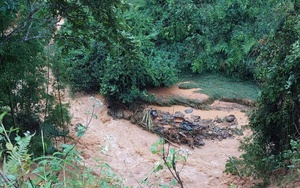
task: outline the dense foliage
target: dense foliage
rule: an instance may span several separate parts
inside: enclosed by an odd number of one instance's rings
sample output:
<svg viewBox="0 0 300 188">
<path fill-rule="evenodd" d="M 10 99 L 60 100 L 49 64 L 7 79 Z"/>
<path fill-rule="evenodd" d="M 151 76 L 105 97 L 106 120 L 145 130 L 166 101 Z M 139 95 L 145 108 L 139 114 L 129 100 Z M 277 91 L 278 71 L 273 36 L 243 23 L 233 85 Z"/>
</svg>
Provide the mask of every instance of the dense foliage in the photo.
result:
<svg viewBox="0 0 300 188">
<path fill-rule="evenodd" d="M 12 129 L 17 128 L 22 132 L 30 131 L 31 133 L 36 132 L 39 136 L 40 130 L 43 129 L 47 138 L 47 143 L 50 149 L 50 139 L 59 136 L 63 136 L 67 135 L 66 126 L 71 121 L 65 105 L 61 103 L 60 99 L 56 100 L 53 93 L 59 93 L 59 85 L 57 80 L 53 80 L 53 92 L 50 92 L 50 88 L 46 85 L 50 80 L 46 78 L 50 68 L 49 54 L 45 51 L 45 47 L 49 44 L 52 36 L 56 29 L 56 24 L 58 20 L 57 14 L 51 14 L 54 10 L 50 3 L 45 1 L 1 1 L 0 6 L 0 66 L 0 103 L 1 111 L 10 111 L 4 120 L 6 125 L 10 125 Z M 40 153 L 38 145 L 40 146 L 39 142 L 36 142 L 35 152 L 37 155 Z"/>
<path fill-rule="evenodd" d="M 130 29 L 122 15 L 129 5 L 123 2 L 91 3 L 82 2 L 85 12 L 81 13 L 87 18 L 85 22 L 75 28 L 73 20 L 65 19 L 66 24 L 62 28 L 59 35 L 63 36 L 81 36 L 84 45 L 72 44 L 66 46 L 66 41 L 57 40 L 60 52 L 68 52 L 64 55 L 61 60 L 68 70 L 64 77 L 71 82 L 74 90 L 95 91 L 99 91 L 108 98 L 121 101 L 123 103 L 128 103 L 140 99 L 146 100 L 149 98 L 145 90 L 148 87 L 168 86 L 175 82 L 175 69 L 165 63 L 160 63 L 150 59 L 142 50 L 143 48 L 140 40 L 131 33 Z M 83 27 L 88 32 L 78 31 L 77 27 Z M 105 7 L 106 12 L 102 11 L 101 7 Z M 72 39 L 68 41 L 72 42 Z"/>
<path fill-rule="evenodd" d="M 260 44 L 260 54 L 257 59 L 257 64 L 260 68 L 256 74 L 262 85 L 261 95 L 258 101 L 257 107 L 250 117 L 250 125 L 253 131 L 253 136 L 246 139 L 241 148 L 247 152 L 242 155 L 241 168 L 244 173 L 248 175 L 256 175 L 261 177 L 268 178 L 273 172 L 283 168 L 288 168 L 292 162 L 291 158 L 284 154 L 291 149 L 291 140 L 298 140 L 300 137 L 299 128 L 300 130 L 300 119 L 299 115 L 300 111 L 300 76 L 299 72 L 300 64 L 300 3 L 296 0 L 291 9 L 286 8 L 287 14 L 277 30 Z"/>
<path fill-rule="evenodd" d="M 291 2 L 281 1 L 255 1 L 247 0 L 215 1 L 171 0 L 161 1 L 158 0 L 154 1 L 137 1 L 131 14 L 129 22 L 135 29 L 133 32 L 142 39 L 150 39 L 152 43 L 143 43 L 146 48 L 144 51 L 155 55 L 159 59 L 175 62 L 177 67 L 181 70 L 190 72 L 191 70 L 200 74 L 210 72 L 223 74 L 231 77 L 252 78 L 255 67 L 255 59 L 258 55 L 257 46 L 260 39 L 268 35 L 277 28 L 284 13 L 282 9 L 286 6 L 279 6 L 280 3 L 287 4 Z"/>
<path fill-rule="evenodd" d="M 67 19 L 59 34 L 63 40 L 56 40 L 59 47 L 57 54 L 63 54 L 59 59 L 68 70 L 61 69 L 60 73 L 72 86 L 75 91 L 81 90 L 88 91 L 99 91 L 108 98 L 116 99 L 125 104 L 139 99 L 145 100 L 149 99 L 145 90 L 149 87 L 169 86 L 175 82 L 178 71 L 204 73 L 210 72 L 223 74 L 232 77 L 253 78 L 256 66 L 254 61 L 259 54 L 259 41 L 273 32 L 278 26 L 285 13 L 284 8 L 291 6 L 291 2 L 281 1 L 239 1 L 241 0 L 200 2 L 191 0 L 185 1 L 178 0 L 172 1 L 148 1 L 140 0 L 129 3 L 117 2 L 105 5 L 107 11 L 101 12 L 96 2 L 82 2 L 83 11 L 79 14 L 85 22 Z"/>
<path fill-rule="evenodd" d="M 6 130 L 2 122 L 2 120 L 6 113 L 2 113 L 0 116 L 0 134 L 3 135 L 0 139 L 5 141 L 6 149 L 4 150 L 1 146 L 0 154 L 3 155 L 5 151 L 4 159 L 1 164 L 0 175 L 0 186 L 4 188 L 18 187 L 22 188 L 45 187 L 113 187 L 119 188 L 120 187 L 126 187 L 123 182 L 123 179 L 115 174 L 107 163 L 104 163 L 99 161 L 95 161 L 95 165 L 92 169 L 82 164 L 82 158 L 80 154 L 76 149 L 75 145 L 65 144 L 60 145 L 61 150 L 57 151 L 50 155 L 46 153 L 46 144 L 43 137 L 39 140 L 42 144 L 42 155 L 34 158 L 28 150 L 30 147 L 30 142 L 35 136 L 35 134 L 26 133 L 22 136 L 16 133 L 14 139 L 10 135 L 17 130 Z M 83 130 L 77 132 L 77 143 L 82 136 L 83 136 L 84 132 Z M 103 104 L 99 101 L 96 101 L 93 108 L 99 108 Z M 88 114 L 93 117 L 96 114 Z M 81 127 L 87 128 L 87 125 Z M 96 170 L 99 174 L 95 174 Z"/>
<path fill-rule="evenodd" d="M 101 93 L 109 100 L 128 104 L 137 101 L 150 99 L 146 91 L 149 87 L 169 86 L 176 81 L 178 72 L 188 73 L 217 73 L 232 77 L 256 79 L 262 85 L 262 92 L 256 108 L 250 118 L 250 125 L 253 131 L 253 136 L 245 140 L 241 148 L 245 151 L 239 163 L 245 174 L 267 177 L 275 170 L 294 163 L 291 157 L 296 158 L 300 126 L 299 122 L 300 104 L 300 76 L 299 72 L 300 62 L 300 34 L 299 9 L 300 5 L 298 0 L 230 0 L 226 1 L 204 0 L 137 0 L 133 1 L 111 0 L 88 1 L 84 0 L 36 0 L 7 0 L 0 2 L 0 110 L 9 112 L 4 119 L 5 125 L 11 125 L 12 129 L 17 128 L 22 132 L 31 131 L 42 137 L 40 130 L 46 135 L 44 140 L 50 146 L 54 137 L 68 135 L 67 126 L 70 122 L 67 106 L 61 99 L 61 92 L 69 84 L 74 91 L 96 91 Z M 39 142 L 40 137 L 32 137 L 37 139 L 32 146 L 38 152 L 42 150 L 42 146 Z"/>
</svg>

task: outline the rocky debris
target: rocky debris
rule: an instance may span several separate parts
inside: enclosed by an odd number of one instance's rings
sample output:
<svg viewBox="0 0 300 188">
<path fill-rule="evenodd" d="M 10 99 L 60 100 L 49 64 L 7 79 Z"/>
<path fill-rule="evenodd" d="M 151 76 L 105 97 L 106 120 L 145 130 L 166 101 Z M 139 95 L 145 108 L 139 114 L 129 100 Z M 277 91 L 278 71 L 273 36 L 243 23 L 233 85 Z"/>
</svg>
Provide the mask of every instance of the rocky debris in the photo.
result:
<svg viewBox="0 0 300 188">
<path fill-rule="evenodd" d="M 165 138 L 168 142 L 180 144 L 186 144 L 193 148 L 203 146 L 205 146 L 204 139 L 216 139 L 221 140 L 233 137 L 236 131 L 237 127 L 237 123 L 236 119 L 234 115 L 230 115 L 225 117 L 218 117 L 214 119 L 203 119 L 199 116 L 190 115 L 190 117 L 186 117 L 184 113 L 177 111 L 173 114 L 171 114 L 168 112 L 151 109 L 148 111 L 150 114 L 153 122 L 152 131 L 156 133 Z M 140 124 L 141 120 L 143 119 L 144 113 L 138 111 L 131 117 L 131 121 L 134 123 Z"/>
</svg>

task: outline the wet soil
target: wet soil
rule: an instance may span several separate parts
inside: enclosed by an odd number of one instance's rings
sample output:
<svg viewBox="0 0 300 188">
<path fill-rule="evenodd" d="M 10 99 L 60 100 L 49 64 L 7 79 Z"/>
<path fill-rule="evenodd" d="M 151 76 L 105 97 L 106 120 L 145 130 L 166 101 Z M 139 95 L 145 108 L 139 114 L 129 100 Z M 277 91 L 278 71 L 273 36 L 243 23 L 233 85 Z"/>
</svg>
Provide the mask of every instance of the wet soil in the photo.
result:
<svg viewBox="0 0 300 188">
<path fill-rule="evenodd" d="M 129 186 L 138 187 L 158 187 L 158 184 L 170 181 L 172 177 L 168 172 L 161 171 L 153 174 L 147 179 L 150 184 L 146 185 L 140 185 L 140 182 L 152 172 L 155 162 L 160 160 L 160 156 L 151 153 L 150 149 L 151 145 L 159 139 L 159 135 L 148 131 L 142 127 L 132 123 L 128 120 L 113 118 L 107 114 L 108 110 L 105 105 L 100 109 L 96 111 L 97 119 L 93 118 L 86 132 L 78 144 L 78 149 L 82 151 L 82 156 L 86 165 L 93 168 L 97 174 L 97 164 L 102 163 L 108 163 L 115 172 L 124 179 L 124 183 Z M 252 181 L 245 179 L 241 179 L 224 173 L 226 160 L 231 156 L 238 156 L 242 153 L 238 152 L 239 140 L 242 136 L 237 134 L 232 134 L 224 139 L 215 138 L 211 139 L 203 138 L 204 146 L 194 147 L 193 148 L 184 143 L 175 143 L 180 147 L 190 150 L 192 154 L 188 159 L 180 174 L 185 187 L 193 188 L 202 187 L 212 188 L 218 187 L 222 188 L 228 187 L 232 184 L 239 185 L 239 187 L 252 187 Z M 231 125 L 227 122 L 223 122 L 224 118 L 230 115 L 234 115 L 235 119 L 234 128 L 241 129 L 243 125 L 248 125 L 248 120 L 245 112 L 249 110 L 249 107 L 233 103 L 216 101 L 209 106 L 211 110 L 199 110 L 192 108 L 192 113 L 190 107 L 177 105 L 166 107 L 150 105 L 147 109 L 154 109 L 160 112 L 167 112 L 172 115 L 178 111 L 183 113 L 187 119 L 193 116 L 200 116 L 202 120 L 209 120 L 214 125 L 230 130 Z M 87 121 L 87 112 L 92 110 L 94 102 L 89 100 L 90 96 L 85 94 L 77 93 L 73 99 L 67 98 L 71 105 L 70 111 L 73 117 L 73 124 L 82 123 L 84 126 Z M 208 99 L 204 94 L 195 93 L 194 90 L 182 90 L 175 86 L 167 89 L 159 89 L 153 92 L 158 96 L 162 95 L 167 96 L 177 95 L 197 99 Z M 71 128 L 71 134 L 76 135 L 75 126 Z M 103 101 L 103 98 L 99 95 L 95 95 L 94 97 Z M 250 133 L 244 130 L 244 135 Z M 189 109 L 188 114 L 184 111 Z"/>
</svg>

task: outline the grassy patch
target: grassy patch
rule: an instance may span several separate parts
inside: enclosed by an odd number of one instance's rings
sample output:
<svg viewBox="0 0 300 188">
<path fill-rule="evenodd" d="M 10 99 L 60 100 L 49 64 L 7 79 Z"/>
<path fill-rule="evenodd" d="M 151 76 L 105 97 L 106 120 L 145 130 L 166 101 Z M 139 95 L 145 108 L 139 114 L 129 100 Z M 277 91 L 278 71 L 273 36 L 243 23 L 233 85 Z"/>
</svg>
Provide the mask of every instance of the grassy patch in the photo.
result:
<svg viewBox="0 0 300 188">
<path fill-rule="evenodd" d="M 252 81 L 243 81 L 225 77 L 218 75 L 183 75 L 178 79 L 182 82 L 187 82 L 179 84 L 179 87 L 183 89 L 200 88 L 199 92 L 209 95 L 212 99 L 249 99 L 254 101 L 257 99 L 259 92 L 259 87 Z"/>
</svg>

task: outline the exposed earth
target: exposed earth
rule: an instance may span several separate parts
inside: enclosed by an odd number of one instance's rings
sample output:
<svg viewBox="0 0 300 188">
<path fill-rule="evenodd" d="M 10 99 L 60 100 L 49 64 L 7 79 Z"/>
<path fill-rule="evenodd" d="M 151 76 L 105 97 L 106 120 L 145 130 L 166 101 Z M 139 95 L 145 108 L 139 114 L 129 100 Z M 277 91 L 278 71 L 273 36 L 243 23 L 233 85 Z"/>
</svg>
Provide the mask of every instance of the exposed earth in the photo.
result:
<svg viewBox="0 0 300 188">
<path fill-rule="evenodd" d="M 234 103 L 218 101 L 217 100 L 208 106 L 207 110 L 201 110 L 189 107 L 177 105 L 166 107 L 151 105 L 146 108 L 150 111 L 155 109 L 159 117 L 152 117 L 154 124 L 158 127 L 164 127 L 159 129 L 165 131 L 171 129 L 177 130 L 176 135 L 188 137 L 194 139 L 193 145 L 189 142 L 183 143 L 175 139 L 171 140 L 174 147 L 187 149 L 192 153 L 189 157 L 180 174 L 182 180 L 185 187 L 190 188 L 204 187 L 209 188 L 225 188 L 235 185 L 239 187 L 251 187 L 253 182 L 248 179 L 243 179 L 224 173 L 226 161 L 232 156 L 238 156 L 242 153 L 238 152 L 239 140 L 243 135 L 251 134 L 246 129 L 241 136 L 241 128 L 249 123 L 245 113 L 249 111 L 249 107 Z M 159 138 L 157 134 L 147 131 L 145 127 L 134 124 L 128 120 L 115 118 L 108 115 L 108 109 L 105 104 L 101 109 L 94 108 L 94 111 L 98 118 L 94 118 L 88 123 L 90 115 L 86 113 L 92 110 L 96 100 L 90 100 L 90 95 L 78 93 L 72 98 L 66 96 L 65 100 L 70 103 L 71 107 L 70 111 L 73 118 L 73 125 L 80 123 L 84 125 L 89 124 L 85 134 L 78 143 L 78 149 L 82 151 L 82 156 L 87 166 L 92 167 L 97 174 L 97 164 L 104 163 L 108 163 L 116 174 L 124 179 L 124 184 L 128 186 L 137 187 L 158 187 L 159 183 L 168 182 L 173 178 L 168 171 L 161 171 L 151 174 L 154 167 L 155 162 L 160 161 L 160 156 L 151 153 L 150 149 L 152 144 L 156 142 Z M 188 90 L 178 89 L 178 85 L 174 87 L 151 90 L 151 93 L 155 93 L 157 97 L 163 97 L 168 98 L 172 96 L 178 96 L 191 99 L 202 100 L 206 100 L 210 97 L 193 91 L 196 89 Z M 183 126 L 183 121 L 189 122 L 193 130 L 193 135 L 189 129 Z M 105 103 L 102 96 L 98 95 L 93 95 L 94 99 L 98 99 Z M 173 117 L 168 123 L 163 117 L 164 114 L 168 114 L 169 119 Z M 139 183 L 149 176 L 147 185 Z M 76 133 L 76 126 L 73 126 L 71 132 L 74 136 Z M 182 115 L 179 119 L 174 116 L 176 113 Z M 132 114 L 126 115 L 123 113 L 119 118 L 126 116 L 132 116 Z M 198 135 L 194 134 L 195 130 L 200 130 Z M 195 138 L 200 139 L 199 143 L 195 142 Z M 184 164 L 179 164 L 180 167 Z"/>
</svg>

